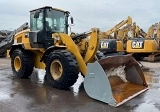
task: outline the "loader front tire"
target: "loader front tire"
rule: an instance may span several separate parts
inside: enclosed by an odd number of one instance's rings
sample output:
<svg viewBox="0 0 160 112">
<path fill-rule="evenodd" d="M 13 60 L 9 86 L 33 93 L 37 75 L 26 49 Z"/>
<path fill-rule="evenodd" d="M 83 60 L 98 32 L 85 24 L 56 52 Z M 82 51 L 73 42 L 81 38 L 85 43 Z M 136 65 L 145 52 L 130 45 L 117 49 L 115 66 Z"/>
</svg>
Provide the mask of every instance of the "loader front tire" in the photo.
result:
<svg viewBox="0 0 160 112">
<path fill-rule="evenodd" d="M 71 86 L 77 81 L 79 72 L 79 69 L 77 61 L 74 55 L 69 52 L 65 50 L 56 50 L 52 52 L 51 52 L 45 60 L 46 68 L 45 67 L 46 71 L 46 79 L 49 83 L 52 86 L 59 89 L 67 89 Z"/>
<path fill-rule="evenodd" d="M 32 74 L 34 65 L 33 58 L 33 54 L 31 52 L 20 49 L 16 49 L 12 52 L 11 57 L 11 65 L 14 76 L 15 75 L 19 78 L 27 78 Z"/>
</svg>

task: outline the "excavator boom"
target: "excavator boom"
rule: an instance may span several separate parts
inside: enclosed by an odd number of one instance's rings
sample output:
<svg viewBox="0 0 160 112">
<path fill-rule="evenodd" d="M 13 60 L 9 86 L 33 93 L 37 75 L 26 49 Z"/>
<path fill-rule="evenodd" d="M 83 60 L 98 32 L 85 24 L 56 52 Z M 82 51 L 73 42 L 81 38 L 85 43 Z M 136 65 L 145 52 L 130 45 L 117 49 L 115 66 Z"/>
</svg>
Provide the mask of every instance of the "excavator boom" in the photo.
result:
<svg viewBox="0 0 160 112">
<path fill-rule="evenodd" d="M 116 30 L 118 30 L 120 27 L 122 27 L 123 25 L 127 24 L 127 25 L 131 25 L 132 24 L 132 18 L 129 15 L 128 18 L 126 20 L 122 20 L 120 23 L 117 24 L 117 25 L 112 28 L 106 31 L 106 32 L 103 32 L 104 34 L 109 36 L 110 34 L 112 34 L 113 32 L 116 32 Z M 103 35 L 102 35 L 103 36 Z M 103 37 L 102 38 L 103 38 Z"/>
</svg>

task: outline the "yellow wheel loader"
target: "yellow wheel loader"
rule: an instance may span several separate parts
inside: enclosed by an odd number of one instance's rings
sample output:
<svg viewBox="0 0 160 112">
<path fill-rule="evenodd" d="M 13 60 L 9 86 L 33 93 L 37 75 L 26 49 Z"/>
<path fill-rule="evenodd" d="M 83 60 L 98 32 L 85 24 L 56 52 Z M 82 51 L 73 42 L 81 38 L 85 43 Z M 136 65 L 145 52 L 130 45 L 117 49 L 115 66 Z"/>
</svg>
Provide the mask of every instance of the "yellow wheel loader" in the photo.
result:
<svg viewBox="0 0 160 112">
<path fill-rule="evenodd" d="M 118 106 L 123 103 L 141 93 L 148 89 L 143 73 L 141 69 L 135 60 L 129 55 L 125 56 L 119 56 L 109 57 L 105 59 L 99 52 L 97 52 L 99 44 L 99 30 L 96 28 L 91 29 L 91 31 L 78 35 L 71 37 L 68 34 L 68 22 L 69 12 L 59 9 L 50 7 L 46 6 L 48 7 L 44 7 L 30 11 L 30 29 L 25 30 L 20 32 L 15 35 L 14 39 L 14 43 L 11 48 L 9 52 L 11 59 L 11 64 L 13 72 L 16 76 L 20 78 L 24 78 L 29 77 L 32 73 L 33 67 L 47 70 L 46 71 L 46 80 L 54 87 L 60 89 L 64 89 L 68 88 L 73 85 L 76 81 L 80 72 L 85 76 L 84 83 L 84 87 L 87 94 L 91 97 L 95 99 L 109 104 L 109 105 Z M 122 67 L 124 74 L 111 73 L 119 67 Z M 71 17 L 71 24 L 73 20 Z"/>
</svg>

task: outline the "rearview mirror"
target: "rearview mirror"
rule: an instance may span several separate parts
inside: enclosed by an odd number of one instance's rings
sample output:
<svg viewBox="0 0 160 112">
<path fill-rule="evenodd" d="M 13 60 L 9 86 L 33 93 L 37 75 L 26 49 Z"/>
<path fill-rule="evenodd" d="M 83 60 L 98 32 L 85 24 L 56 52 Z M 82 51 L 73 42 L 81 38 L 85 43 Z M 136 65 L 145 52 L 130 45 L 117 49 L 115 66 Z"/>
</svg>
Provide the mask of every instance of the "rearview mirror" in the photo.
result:
<svg viewBox="0 0 160 112">
<path fill-rule="evenodd" d="M 71 20 L 71 24 L 74 24 L 74 20 L 72 16 L 70 19 Z"/>
<path fill-rule="evenodd" d="M 40 12 L 38 9 L 34 14 L 34 18 L 39 18 L 39 14 Z"/>
</svg>

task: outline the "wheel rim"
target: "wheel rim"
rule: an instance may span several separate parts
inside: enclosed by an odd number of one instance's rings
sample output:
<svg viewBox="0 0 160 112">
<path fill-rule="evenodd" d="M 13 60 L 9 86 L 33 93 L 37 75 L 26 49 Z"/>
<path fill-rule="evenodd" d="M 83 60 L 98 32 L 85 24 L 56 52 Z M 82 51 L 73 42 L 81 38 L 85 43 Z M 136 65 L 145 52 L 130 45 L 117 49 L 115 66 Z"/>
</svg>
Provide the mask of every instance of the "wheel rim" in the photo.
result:
<svg viewBox="0 0 160 112">
<path fill-rule="evenodd" d="M 21 67 L 21 60 L 19 56 L 16 56 L 14 60 L 14 67 L 16 71 L 19 71 Z"/>
<path fill-rule="evenodd" d="M 52 76 L 54 79 L 54 80 L 58 80 L 62 75 L 63 71 L 63 68 L 61 62 L 59 60 L 55 60 L 53 61 L 52 62 L 50 68 L 50 72 Z"/>
</svg>

